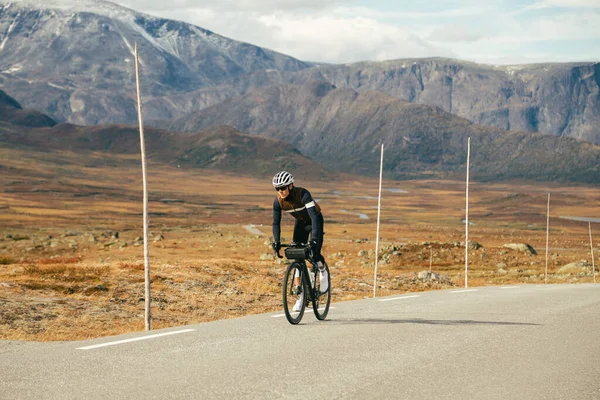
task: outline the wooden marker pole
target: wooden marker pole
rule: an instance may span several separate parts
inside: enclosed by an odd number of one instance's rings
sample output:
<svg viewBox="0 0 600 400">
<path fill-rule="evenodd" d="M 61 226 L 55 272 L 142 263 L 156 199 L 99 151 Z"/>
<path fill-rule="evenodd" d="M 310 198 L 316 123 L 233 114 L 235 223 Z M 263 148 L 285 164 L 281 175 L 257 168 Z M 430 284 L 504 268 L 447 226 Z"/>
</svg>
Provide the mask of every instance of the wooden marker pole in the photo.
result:
<svg viewBox="0 0 600 400">
<path fill-rule="evenodd" d="M 143 181 L 143 225 L 144 247 L 144 262 L 145 284 L 145 330 L 147 331 L 151 330 L 151 304 L 150 281 L 149 251 L 148 246 L 148 199 L 147 178 L 146 163 L 145 144 L 143 126 L 140 84 L 138 52 L 136 42 L 134 51 L 135 55 L 136 86 L 137 90 L 138 115 L 140 136 L 141 158 Z"/>
<path fill-rule="evenodd" d="M 465 230 L 466 234 L 465 239 L 465 288 L 468 288 L 468 259 L 469 239 L 468 235 L 469 221 L 468 215 L 469 207 L 469 180 L 470 158 L 470 136 L 468 139 L 467 168 L 466 173 L 466 201 L 465 224 Z"/>
<path fill-rule="evenodd" d="M 550 193 L 548 193 L 547 208 L 547 219 L 546 240 L 546 250 L 545 271 L 545 284 L 549 283 L 548 282 L 548 267 L 549 237 L 549 215 L 550 197 Z"/>
<path fill-rule="evenodd" d="M 593 247 L 592 237 L 591 228 L 591 223 L 592 222 L 588 221 L 589 231 L 590 243 L 592 262 L 593 278 L 593 282 L 596 283 L 595 266 L 594 254 Z"/>
<path fill-rule="evenodd" d="M 376 241 L 375 260 L 374 278 L 373 293 L 373 297 L 376 298 L 377 280 L 377 276 L 379 253 L 379 242 L 380 220 L 381 201 L 382 185 L 382 176 L 383 162 L 384 150 L 384 146 L 382 143 L 381 148 L 380 175 L 379 186 L 378 204 L 377 223 Z"/>
</svg>

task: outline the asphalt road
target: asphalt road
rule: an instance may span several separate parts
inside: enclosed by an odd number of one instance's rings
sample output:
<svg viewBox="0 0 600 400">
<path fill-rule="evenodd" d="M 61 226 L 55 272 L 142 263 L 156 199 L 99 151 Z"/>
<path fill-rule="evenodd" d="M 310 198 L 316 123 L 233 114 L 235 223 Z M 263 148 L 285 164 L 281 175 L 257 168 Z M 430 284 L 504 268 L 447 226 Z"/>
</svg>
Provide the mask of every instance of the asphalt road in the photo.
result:
<svg viewBox="0 0 600 400">
<path fill-rule="evenodd" d="M 290 326 L 281 312 L 78 342 L 42 343 L 0 341 L 0 399 L 200 399 L 215 398 L 258 399 L 283 398 L 408 399 L 600 399 L 600 285 L 582 284 L 578 285 L 524 285 L 429 292 L 332 304 L 328 320 L 320 322 L 308 311 L 301 325 Z"/>
</svg>

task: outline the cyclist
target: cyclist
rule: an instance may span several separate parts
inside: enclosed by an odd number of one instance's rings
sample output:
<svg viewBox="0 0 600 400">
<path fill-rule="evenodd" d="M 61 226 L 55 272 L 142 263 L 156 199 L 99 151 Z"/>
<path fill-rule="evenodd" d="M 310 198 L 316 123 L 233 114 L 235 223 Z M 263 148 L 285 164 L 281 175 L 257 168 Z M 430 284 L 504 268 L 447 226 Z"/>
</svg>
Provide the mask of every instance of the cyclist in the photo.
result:
<svg viewBox="0 0 600 400">
<path fill-rule="evenodd" d="M 272 183 L 277 193 L 273 206 L 273 235 L 274 239 L 273 248 L 276 252 L 281 249 L 280 236 L 281 230 L 280 226 L 282 210 L 291 214 L 295 219 L 293 242 L 298 243 L 307 243 L 310 232 L 311 238 L 310 244 L 314 259 L 319 269 L 320 291 L 324 294 L 328 289 L 328 279 L 325 260 L 321 253 L 323 242 L 323 232 L 324 221 L 320 207 L 313 199 L 309 191 L 304 188 L 294 186 L 294 178 L 289 172 L 281 171 L 273 176 Z M 292 311 L 299 311 L 303 301 L 303 295 L 299 295 L 295 305 Z M 299 275 L 296 279 L 296 285 L 299 285 Z"/>
</svg>

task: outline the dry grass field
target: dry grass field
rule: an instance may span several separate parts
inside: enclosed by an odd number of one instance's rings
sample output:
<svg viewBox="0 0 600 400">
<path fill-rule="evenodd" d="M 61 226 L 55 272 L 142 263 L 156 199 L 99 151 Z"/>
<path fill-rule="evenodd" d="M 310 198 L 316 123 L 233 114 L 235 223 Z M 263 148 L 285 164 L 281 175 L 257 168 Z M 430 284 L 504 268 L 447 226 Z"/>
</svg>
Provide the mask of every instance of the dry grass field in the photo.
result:
<svg viewBox="0 0 600 400">
<path fill-rule="evenodd" d="M 40 153 L 0 150 L 1 159 L 0 182 L 0 339 L 48 341 L 81 339 L 144 330 L 144 281 L 141 170 L 136 157 L 109 156 L 99 153 L 82 156 L 67 152 L 50 155 Z M 203 170 L 183 169 L 151 163 L 149 167 L 150 252 L 153 329 L 280 310 L 280 288 L 285 262 L 273 259 L 269 246 L 271 207 L 275 194 L 268 178 L 255 179 Z M 545 283 L 547 193 L 551 192 L 551 207 L 548 270 L 550 283 L 576 283 L 593 281 L 587 222 L 574 221 L 560 217 L 595 217 L 600 188 L 519 182 L 503 183 L 470 183 L 470 241 L 477 242 L 469 251 L 469 286 L 512 284 L 541 284 Z M 433 181 L 385 181 L 382 199 L 378 296 L 464 286 L 465 254 L 465 182 Z M 326 221 L 324 253 L 332 270 L 333 302 L 372 297 L 376 230 L 378 183 L 376 179 L 348 177 L 336 182 L 305 181 L 301 171 L 294 171 L 298 186 L 307 187 L 322 207 Z M 528 243 L 538 254 L 503 247 L 509 243 Z M 283 235 L 289 240 L 294 219 L 284 216 Z M 419 278 L 418 272 L 431 270 L 437 275 Z"/>
</svg>

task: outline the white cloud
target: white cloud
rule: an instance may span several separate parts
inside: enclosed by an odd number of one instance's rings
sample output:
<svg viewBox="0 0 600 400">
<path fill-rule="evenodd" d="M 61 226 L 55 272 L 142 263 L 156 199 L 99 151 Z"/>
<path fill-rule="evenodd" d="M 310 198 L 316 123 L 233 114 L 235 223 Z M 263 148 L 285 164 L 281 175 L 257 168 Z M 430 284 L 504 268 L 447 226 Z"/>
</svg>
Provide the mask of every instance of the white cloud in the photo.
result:
<svg viewBox="0 0 600 400">
<path fill-rule="evenodd" d="M 535 3 L 524 8 L 527 9 L 541 9 L 557 7 L 558 8 L 579 8 L 600 9 L 600 2 L 597 0 L 543 0 Z"/>
<path fill-rule="evenodd" d="M 483 35 L 471 31 L 465 27 L 460 25 L 447 25 L 440 27 L 436 28 L 432 31 L 428 37 L 429 40 L 436 42 L 473 42 L 481 39 Z"/>
<path fill-rule="evenodd" d="M 215 11 L 222 11 L 243 13 L 248 12 L 296 11 L 303 10 L 321 10 L 342 2 L 339 0 L 213 0 L 209 1 L 185 0 L 171 0 L 167 1 L 161 0 L 118 0 L 115 2 L 137 10 L 156 11 L 172 11 L 175 9 L 201 9 Z"/>
<path fill-rule="evenodd" d="M 490 9 L 485 5 L 472 6 L 474 7 L 455 8 L 443 10 L 425 10 L 415 11 L 395 10 L 391 11 L 387 10 L 380 10 L 368 7 L 358 7 L 340 6 L 335 8 L 335 13 L 342 16 L 360 16 L 380 20 L 410 19 L 421 20 L 430 18 L 447 17 L 445 18 L 475 16 L 484 14 Z"/>
<path fill-rule="evenodd" d="M 577 40 L 600 39 L 600 13 L 592 14 L 586 13 L 571 14 L 549 17 L 542 17 L 532 22 L 530 27 L 526 30 L 531 32 L 532 38 L 544 38 L 544 40 Z"/>
<path fill-rule="evenodd" d="M 274 44 L 276 50 L 286 53 L 305 60 L 328 62 L 349 62 L 365 60 L 380 60 L 398 58 L 449 55 L 449 53 L 425 41 L 402 28 L 382 23 L 366 18 L 339 18 L 322 16 L 300 18 L 290 15 L 273 15 L 260 18 L 266 27 L 276 32 L 275 37 L 278 41 Z"/>
<path fill-rule="evenodd" d="M 566 41 L 595 40 L 600 39 L 600 13 L 572 12 L 574 13 L 565 13 L 549 16 L 539 16 L 526 21 L 526 23 L 520 20 L 507 18 L 501 20 L 505 28 L 489 39 L 498 42 L 508 42 L 515 43 L 549 41 Z"/>
<path fill-rule="evenodd" d="M 235 8 L 239 10 L 266 11 L 283 11 L 306 10 L 321 10 L 329 7 L 339 2 L 338 0 L 222 0 L 217 3 L 223 9 L 230 9 Z"/>
</svg>

